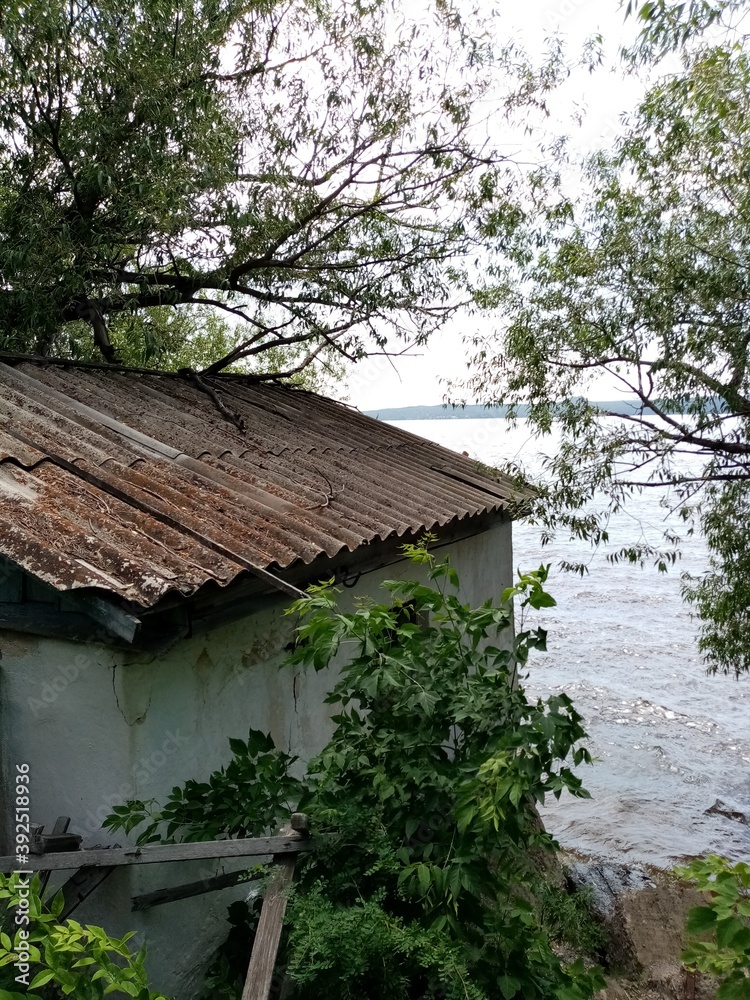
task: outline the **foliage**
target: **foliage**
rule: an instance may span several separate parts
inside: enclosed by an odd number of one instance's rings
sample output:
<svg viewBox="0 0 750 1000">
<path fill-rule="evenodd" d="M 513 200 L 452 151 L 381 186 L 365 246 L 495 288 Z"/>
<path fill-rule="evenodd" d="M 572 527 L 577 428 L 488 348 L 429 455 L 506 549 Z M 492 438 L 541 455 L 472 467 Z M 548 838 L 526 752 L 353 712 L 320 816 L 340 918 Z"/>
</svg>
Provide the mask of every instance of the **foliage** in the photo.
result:
<svg viewBox="0 0 750 1000">
<path fill-rule="evenodd" d="M 148 820 L 148 824 L 138 836 L 137 843 L 213 840 L 234 837 L 259 836 L 289 813 L 300 794 L 300 782 L 288 773 L 297 759 L 276 749 L 270 736 L 251 728 L 247 740 L 230 739 L 229 744 L 234 757 L 228 765 L 212 773 L 207 782 L 187 781 L 184 786 L 173 789 L 165 805 L 155 810 L 155 803 L 131 800 L 126 805 L 116 806 L 102 826 L 129 832 Z"/>
<path fill-rule="evenodd" d="M 663 80 L 648 93 L 614 152 L 594 155 L 586 167 L 587 194 L 570 201 L 553 177 L 536 177 L 539 212 L 528 217 L 524 237 L 518 235 L 512 264 L 496 271 L 497 284 L 481 303 L 501 309 L 508 319 L 496 338 L 478 339 L 472 390 L 487 402 L 530 403 L 530 423 L 536 434 L 547 434 L 556 420 L 562 436 L 560 451 L 548 464 L 536 511 L 549 530 L 564 529 L 594 542 L 607 541 L 607 516 L 643 488 L 664 488 L 665 506 L 679 508 L 690 531 L 702 520 L 715 557 L 714 570 L 730 598 L 721 613 L 736 616 L 729 628 L 738 633 L 747 607 L 736 584 L 741 577 L 741 551 L 722 544 L 715 526 L 744 494 L 750 475 L 750 329 L 746 308 L 750 277 L 750 60 L 744 50 L 701 49 L 682 74 Z M 728 643 L 714 642 L 718 628 L 707 590 L 688 589 L 705 624 L 704 641 L 712 670 L 741 671 L 748 664 Z M 661 550 L 643 543 L 627 547 L 621 556 L 635 560 L 652 559 L 663 569 L 674 559 L 679 539 L 669 533 Z M 587 401 L 603 392 L 611 396 L 613 383 L 632 401 L 631 413 L 610 413 Z"/>
<path fill-rule="evenodd" d="M 703 624 L 699 645 L 712 669 L 743 671 L 750 671 L 750 557 L 750 483 L 729 483 L 721 489 L 711 489 L 702 515 L 702 528 L 710 550 L 709 571 L 699 578 L 684 575 L 684 594 L 694 606 Z"/>
<path fill-rule="evenodd" d="M 227 938 L 218 948 L 206 971 L 199 1000 L 234 1000 L 241 995 L 247 973 L 249 955 L 251 951 L 253 939 L 257 926 L 262 898 L 258 894 L 248 902 L 236 901 L 228 907 L 227 918 L 230 928 Z"/>
<path fill-rule="evenodd" d="M 244 339 L 241 331 L 211 307 L 197 305 L 191 308 L 181 307 L 157 306 L 139 313 L 127 312 L 112 315 L 109 320 L 108 335 L 120 363 L 137 368 L 149 368 L 158 370 L 201 369 L 208 367 L 217 357 L 224 357 L 237 349 Z M 227 366 L 225 372 L 261 375 L 264 370 L 285 371 L 295 368 L 302 355 L 300 347 L 292 346 L 269 347 L 262 357 L 262 362 L 256 358 L 241 359 Z M 91 339 L 91 326 L 80 320 L 65 325 L 66 342 L 59 342 L 55 350 L 58 355 L 86 362 L 101 362 L 101 355 Z M 312 391 L 325 391 L 332 383 L 343 379 L 343 364 L 334 359 L 318 360 L 288 378 L 293 385 Z"/>
<path fill-rule="evenodd" d="M 693 938 L 682 956 L 682 961 L 689 970 L 712 974 L 721 979 L 716 1000 L 748 1000 L 750 996 L 750 865 L 743 862 L 732 865 L 717 855 L 693 861 L 688 867 L 677 869 L 677 873 L 694 884 L 699 891 L 710 894 L 707 906 L 693 908 L 688 914 L 687 931 Z"/>
<path fill-rule="evenodd" d="M 18 927 L 12 940 L 8 933 L 0 932 L 0 968 L 12 969 L 15 978 L 28 950 L 29 977 L 28 989 L 23 992 L 0 988 L 0 1000 L 17 1000 L 21 997 L 38 1000 L 60 996 L 71 996 L 76 1000 L 100 1000 L 104 995 L 127 996 L 141 1000 L 167 1000 L 161 993 L 149 989 L 144 968 L 145 948 L 134 955 L 127 946 L 132 932 L 119 939 L 110 936 L 101 927 L 81 925 L 72 919 L 57 922 L 63 906 L 62 894 L 56 895 L 48 909 L 42 902 L 39 875 L 34 875 L 26 888 L 26 879 L 16 874 L 10 876 L 0 875 L 0 899 L 7 900 L 7 907 L 17 913 L 28 913 L 29 923 Z"/>
<path fill-rule="evenodd" d="M 608 936 L 602 924 L 593 916 L 592 907 L 593 890 L 586 887 L 577 888 L 574 893 L 550 879 L 539 878 L 533 887 L 533 897 L 537 905 L 542 923 L 548 931 L 553 942 L 570 946 L 580 953 L 591 956 L 597 956 L 604 952 L 608 942 Z"/>
<path fill-rule="evenodd" d="M 406 997 L 415 995 L 490 996 L 499 988 L 504 996 L 540 997 L 575 988 L 575 978 L 562 969 L 520 885 L 531 876 L 530 849 L 553 846 L 529 804 L 564 790 L 585 795 L 579 780 L 563 762 L 571 754 L 576 762 L 589 758 L 585 748 L 573 749 L 584 734 L 578 717 L 565 695 L 534 705 L 512 681 L 532 649 L 545 649 L 544 630 L 522 630 L 511 639 L 512 599 L 520 596 L 522 606 L 543 606 L 551 600 L 543 589 L 546 570 L 528 574 L 504 594 L 501 606 L 466 607 L 454 592 L 459 578 L 447 562 L 436 563 L 422 545 L 411 549 L 411 557 L 427 564 L 429 585 L 410 580 L 385 583 L 391 601 L 379 606 L 363 599 L 352 614 L 337 613 L 334 593 L 321 588 L 289 609 L 304 618 L 292 661 L 321 669 L 344 647 L 350 656 L 328 700 L 340 708 L 332 741 L 309 768 L 313 783 L 308 802 L 317 823 L 337 837 L 325 855 L 311 864 L 306 876 L 325 879 L 320 891 L 338 909 L 346 902 L 349 941 L 360 941 L 361 954 L 371 951 L 384 980 L 371 986 L 363 973 L 350 987 L 352 995 Z M 310 966 L 310 939 L 298 933 L 288 969 L 303 998 L 325 995 L 319 983 L 308 989 L 305 970 Z M 335 923 L 318 922 L 313 954 L 323 968 L 337 954 Z M 406 951 L 393 952 L 393 918 L 400 918 Z M 383 913 L 374 918 L 373 901 Z"/>
<path fill-rule="evenodd" d="M 352 613 L 338 611 L 335 591 L 327 584 L 315 587 L 289 610 L 302 618 L 291 663 L 317 669 L 344 661 L 328 702 L 336 708 L 334 736 L 310 765 L 299 805 L 313 820 L 319 849 L 299 862 L 289 909 L 286 973 L 299 1000 L 329 997 L 388 998 L 554 998 L 569 1000 L 589 996 L 600 981 L 597 972 L 561 965 L 534 905 L 535 853 L 556 847 L 532 807 L 550 794 L 587 795 L 570 765 L 590 760 L 580 719 L 565 694 L 532 703 L 514 680 L 533 649 L 545 649 L 545 631 L 527 628 L 523 618 L 530 610 L 555 603 L 544 589 L 547 568 L 522 576 L 497 605 L 489 601 L 473 610 L 457 597 L 458 577 L 448 562 L 437 562 L 422 544 L 407 548 L 412 559 L 424 565 L 428 581 L 406 580 L 386 582 L 387 603 L 359 599 Z M 182 808 L 188 798 L 200 812 L 199 786 L 189 783 L 173 800 Z M 131 803 L 111 822 L 114 827 L 140 821 L 143 813 Z M 233 802 L 257 800 L 256 792 L 246 785 Z M 244 812 L 239 820 L 225 820 L 227 832 L 246 825 Z M 511 634 L 515 599 L 521 621 L 517 635 Z"/>
<path fill-rule="evenodd" d="M 503 159 L 473 140 L 469 112 L 485 91 L 490 37 L 465 7 L 440 0 L 415 13 L 389 1 L 313 3 L 306 0 L 150 0 L 132 5 L 113 0 L 40 0 L 5 5 L 0 21 L 0 344 L 4 350 L 64 352 L 87 325 L 89 341 L 111 362 L 120 352 L 148 353 L 150 335 L 171 326 L 157 310 L 221 311 L 246 329 L 236 345 L 214 344 L 207 367 L 223 367 L 244 357 L 256 360 L 266 377 L 295 374 L 319 357 L 359 357 L 365 350 L 382 350 L 390 333 L 420 341 L 452 315 L 469 294 L 466 261 L 480 243 L 477 220 L 490 200 L 503 197 Z M 281 365 L 267 350 L 291 350 Z"/>
<path fill-rule="evenodd" d="M 625 7 L 627 17 L 635 14 L 644 25 L 638 44 L 631 54 L 637 59 L 650 60 L 672 49 L 679 48 L 701 36 L 710 28 L 726 23 L 728 16 L 746 6 L 747 0 L 627 0 Z"/>
</svg>

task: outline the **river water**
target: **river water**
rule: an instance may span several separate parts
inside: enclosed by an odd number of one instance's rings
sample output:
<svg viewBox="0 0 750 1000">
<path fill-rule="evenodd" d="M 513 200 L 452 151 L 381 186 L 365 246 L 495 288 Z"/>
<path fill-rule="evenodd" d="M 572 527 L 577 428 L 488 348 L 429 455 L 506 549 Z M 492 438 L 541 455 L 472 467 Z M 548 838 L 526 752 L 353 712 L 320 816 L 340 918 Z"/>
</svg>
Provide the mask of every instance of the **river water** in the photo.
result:
<svg viewBox="0 0 750 1000">
<path fill-rule="evenodd" d="M 604 551 L 593 554 L 585 542 L 557 542 L 542 548 L 537 528 L 518 521 L 514 526 L 514 559 L 516 567 L 531 569 L 543 562 L 553 564 L 547 586 L 558 604 L 538 618 L 548 630 L 548 653 L 535 656 L 525 683 L 528 693 L 544 697 L 561 690 L 569 694 L 585 720 L 596 765 L 579 769 L 592 798 L 552 800 L 543 810 L 546 826 L 564 847 L 625 861 L 640 861 L 664 867 L 697 855 L 714 852 L 738 861 L 750 858 L 750 825 L 718 813 L 705 813 L 718 800 L 750 821 L 750 677 L 708 676 L 697 648 L 697 627 L 680 597 L 680 573 L 698 574 L 706 568 L 706 553 L 700 538 L 686 539 L 681 563 L 664 575 L 654 568 L 608 563 Z M 398 426 L 493 465 L 508 459 L 521 458 L 533 468 L 540 466 L 539 445 L 530 439 L 523 422 L 511 429 L 503 419 L 462 420 L 394 421 Z M 657 545 L 667 524 L 680 532 L 676 517 L 667 522 L 656 490 L 647 490 L 633 499 L 629 512 L 613 519 L 609 531 L 614 546 L 632 542 L 641 532 Z M 583 577 L 559 570 L 559 560 L 590 560 L 588 574 Z"/>
</svg>

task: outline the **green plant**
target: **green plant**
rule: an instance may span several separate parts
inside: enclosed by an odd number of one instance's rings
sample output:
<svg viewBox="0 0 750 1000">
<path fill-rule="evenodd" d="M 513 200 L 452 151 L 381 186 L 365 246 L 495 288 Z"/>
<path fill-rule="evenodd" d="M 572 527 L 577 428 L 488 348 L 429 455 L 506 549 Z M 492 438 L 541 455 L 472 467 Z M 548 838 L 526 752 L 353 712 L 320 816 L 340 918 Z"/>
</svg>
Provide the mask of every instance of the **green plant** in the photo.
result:
<svg viewBox="0 0 750 1000">
<path fill-rule="evenodd" d="M 127 996 L 142 1000 L 167 1000 L 162 994 L 149 989 L 144 968 L 145 948 L 134 955 L 127 946 L 133 932 L 117 939 L 98 926 L 83 926 L 70 918 L 58 923 L 63 904 L 62 894 L 58 894 L 47 909 L 41 898 L 39 876 L 35 875 L 29 882 L 24 876 L 0 874 L 0 899 L 7 899 L 7 908 L 21 915 L 13 939 L 4 930 L 0 935 L 0 968 L 7 967 L 14 971 L 12 983 L 18 983 L 16 976 L 23 976 L 24 993 L 0 988 L 0 1000 L 41 1000 L 45 997 L 71 996 L 76 1000 L 100 1000 L 104 995 Z"/>
<path fill-rule="evenodd" d="M 590 888 L 581 888 L 571 891 L 549 879 L 542 877 L 533 887 L 533 895 L 539 911 L 542 922 L 547 929 L 553 942 L 570 946 L 577 952 L 596 957 L 604 950 L 608 939 L 604 928 L 592 915 L 591 901 L 593 893 Z"/>
<path fill-rule="evenodd" d="M 744 862 L 732 865 L 726 860 L 715 855 L 693 861 L 689 866 L 676 869 L 677 874 L 693 883 L 697 889 L 710 895 L 707 905 L 689 910 L 686 928 L 693 939 L 683 953 L 682 960 L 687 969 L 715 975 L 721 980 L 716 1000 L 750 1000 L 750 865 Z"/>
<path fill-rule="evenodd" d="M 448 562 L 436 562 L 425 543 L 407 547 L 407 556 L 424 567 L 427 580 L 386 581 L 387 603 L 359 599 L 352 613 L 339 612 L 334 588 L 318 585 L 288 610 L 301 618 L 291 663 L 321 670 L 340 652 L 348 654 L 327 701 L 336 708 L 334 736 L 308 767 L 308 776 L 296 789 L 315 826 L 318 849 L 300 861 L 288 908 L 289 931 L 282 960 L 296 1000 L 329 998 L 367 1000 L 482 1000 L 523 997 L 527 1000 L 582 1000 L 602 983 L 597 971 L 562 965 L 533 896 L 540 877 L 535 857 L 557 845 L 543 829 L 533 806 L 550 794 L 587 795 L 571 766 L 590 760 L 579 715 L 565 695 L 531 702 L 515 679 L 532 651 L 545 649 L 545 631 L 525 627 L 527 611 L 555 604 L 545 589 L 546 567 L 521 576 L 496 605 L 489 601 L 472 610 L 458 598 L 459 577 Z M 189 782 L 170 798 L 191 815 L 200 816 L 200 789 L 214 787 L 233 764 L 202 786 Z M 131 827 L 145 818 L 135 803 L 122 807 L 117 824 Z M 226 831 L 249 828 L 248 821 L 225 815 Z M 257 801 L 259 795 L 245 787 L 231 802 Z M 199 820 L 181 833 L 199 834 Z M 244 759 L 245 750 L 233 742 L 232 749 Z"/>
<path fill-rule="evenodd" d="M 228 907 L 227 918 L 230 928 L 227 937 L 217 949 L 207 968 L 199 1000 L 234 1000 L 241 995 L 248 968 L 248 961 L 260 911 L 261 897 L 256 895 L 249 901 L 235 901 Z"/>
<path fill-rule="evenodd" d="M 531 852 L 556 847 L 531 806 L 551 793 L 587 794 L 567 763 L 588 760 L 580 718 L 565 695 L 531 703 L 513 680 L 533 649 L 545 649 L 546 635 L 542 629 L 512 631 L 514 599 L 520 613 L 555 603 L 545 591 L 546 568 L 524 575 L 504 593 L 499 607 L 489 601 L 473 610 L 458 598 L 459 579 L 449 562 L 436 562 L 424 544 L 407 547 L 407 555 L 427 568 L 428 584 L 413 580 L 387 582 L 388 604 L 360 600 L 353 614 L 339 613 L 333 589 L 319 586 L 289 609 L 302 618 L 292 662 L 321 669 L 343 648 L 350 654 L 327 701 L 340 707 L 332 741 L 309 766 L 310 786 L 302 805 L 335 840 L 308 863 L 290 908 L 292 932 L 288 973 L 303 1000 L 324 996 L 329 983 L 309 978 L 311 939 L 321 970 L 328 960 L 342 977 L 339 922 L 346 920 L 348 949 L 378 959 L 350 987 L 352 996 L 382 997 L 385 986 L 368 978 L 376 967 L 391 997 L 437 996 L 578 997 L 593 989 L 593 978 L 561 966 L 524 888 L 537 876 Z M 325 911 L 320 900 L 327 899 L 337 920 L 310 919 L 306 891 L 315 886 L 317 914 Z M 390 943 L 396 921 L 402 949 Z M 374 921 L 374 905 L 383 915 Z"/>
<path fill-rule="evenodd" d="M 293 804 L 301 794 L 301 783 L 288 772 L 297 759 L 277 749 L 270 735 L 251 729 L 247 740 L 229 739 L 233 757 L 228 766 L 212 773 L 207 782 L 187 781 L 183 787 L 174 787 L 164 807 L 158 808 L 154 801 L 131 800 L 124 805 L 116 806 L 102 825 L 114 831 L 120 829 L 127 833 L 148 820 L 148 825 L 138 834 L 137 843 L 193 841 L 260 835 L 290 813 Z"/>
</svg>

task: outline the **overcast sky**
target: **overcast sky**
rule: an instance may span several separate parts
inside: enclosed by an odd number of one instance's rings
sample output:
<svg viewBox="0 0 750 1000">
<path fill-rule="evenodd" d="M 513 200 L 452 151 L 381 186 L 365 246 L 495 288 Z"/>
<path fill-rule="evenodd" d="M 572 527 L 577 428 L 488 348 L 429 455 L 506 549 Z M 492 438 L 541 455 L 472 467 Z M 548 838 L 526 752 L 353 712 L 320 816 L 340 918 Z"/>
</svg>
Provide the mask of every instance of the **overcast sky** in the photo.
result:
<svg viewBox="0 0 750 1000">
<path fill-rule="evenodd" d="M 604 36 L 605 56 L 602 66 L 592 73 L 584 69 L 574 72 L 550 102 L 552 124 L 561 133 L 569 135 L 576 148 L 585 151 L 610 144 L 621 127 L 621 115 L 635 108 L 645 88 L 645 81 L 625 73 L 617 60 L 620 46 L 633 40 L 638 26 L 631 18 L 626 21 L 618 0 L 528 0 L 524 3 L 495 2 L 498 42 L 511 38 L 520 42 L 531 55 L 542 55 L 546 38 L 555 30 L 563 36 L 571 56 L 581 51 L 587 38 L 598 32 Z M 348 400 L 363 410 L 443 402 L 445 393 L 444 378 L 462 378 L 466 371 L 466 356 L 460 326 L 467 327 L 465 320 L 431 339 L 429 345 L 412 356 L 393 359 L 374 358 L 356 367 L 349 375 Z M 523 148 L 523 138 L 510 136 L 519 160 L 529 160 L 535 157 L 534 147 Z M 601 391 L 611 398 L 611 390 L 602 385 Z"/>
</svg>

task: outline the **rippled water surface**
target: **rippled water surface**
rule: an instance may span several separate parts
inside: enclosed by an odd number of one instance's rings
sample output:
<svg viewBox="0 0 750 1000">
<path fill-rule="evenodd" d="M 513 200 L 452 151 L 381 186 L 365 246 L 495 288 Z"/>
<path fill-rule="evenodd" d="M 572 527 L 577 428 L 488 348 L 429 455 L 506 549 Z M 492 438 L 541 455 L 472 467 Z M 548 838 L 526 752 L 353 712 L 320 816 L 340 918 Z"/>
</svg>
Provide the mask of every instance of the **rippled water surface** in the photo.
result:
<svg viewBox="0 0 750 1000">
<path fill-rule="evenodd" d="M 750 678 L 707 677 L 696 644 L 697 627 L 680 599 L 680 572 L 701 573 L 707 561 L 700 538 L 686 540 L 681 566 L 663 575 L 654 569 L 607 562 L 603 552 L 595 555 L 584 578 L 558 570 L 558 561 L 592 558 L 585 543 L 559 543 L 541 549 L 538 530 L 521 522 L 514 526 L 514 564 L 528 570 L 543 561 L 553 563 L 548 586 L 559 603 L 539 620 L 549 631 L 547 654 L 535 657 L 526 684 L 531 693 L 545 696 L 564 689 L 585 718 L 596 766 L 581 769 L 592 800 L 564 799 L 545 808 L 545 823 L 565 847 L 666 866 L 686 857 L 711 852 L 738 859 L 750 857 L 750 825 L 707 810 L 718 800 L 750 821 Z M 399 426 L 491 464 L 520 455 L 535 465 L 538 446 L 530 441 L 524 426 L 509 430 L 504 419 L 478 420 L 405 421 Z M 609 528 L 615 546 L 634 540 L 641 531 L 657 544 L 666 524 L 656 491 L 645 491 Z"/>
</svg>

